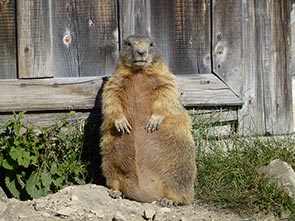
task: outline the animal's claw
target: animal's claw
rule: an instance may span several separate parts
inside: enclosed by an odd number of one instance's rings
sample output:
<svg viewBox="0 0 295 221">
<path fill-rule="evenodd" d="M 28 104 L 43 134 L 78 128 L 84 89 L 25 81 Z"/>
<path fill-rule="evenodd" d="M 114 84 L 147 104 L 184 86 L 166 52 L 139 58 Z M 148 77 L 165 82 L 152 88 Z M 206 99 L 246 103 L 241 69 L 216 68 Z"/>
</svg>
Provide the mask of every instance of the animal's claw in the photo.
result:
<svg viewBox="0 0 295 221">
<path fill-rule="evenodd" d="M 154 132 L 154 131 L 159 129 L 161 124 L 163 121 L 165 117 L 161 115 L 152 114 L 145 128 L 148 132 Z"/>
<path fill-rule="evenodd" d="M 130 133 L 132 129 L 132 127 L 125 116 L 124 115 L 120 118 L 115 120 L 115 126 L 118 132 L 123 134 L 126 133 L 130 134 Z"/>
</svg>

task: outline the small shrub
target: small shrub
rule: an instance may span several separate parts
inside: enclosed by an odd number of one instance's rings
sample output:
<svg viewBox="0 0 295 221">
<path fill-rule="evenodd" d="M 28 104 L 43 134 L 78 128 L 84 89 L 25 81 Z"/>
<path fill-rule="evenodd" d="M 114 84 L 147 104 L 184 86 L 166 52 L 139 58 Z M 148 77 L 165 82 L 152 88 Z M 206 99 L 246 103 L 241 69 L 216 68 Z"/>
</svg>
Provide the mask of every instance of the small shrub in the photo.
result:
<svg viewBox="0 0 295 221">
<path fill-rule="evenodd" d="M 9 192 L 11 196 L 23 200 L 37 198 L 57 191 L 63 186 L 74 184 L 79 184 L 84 183 L 86 172 L 86 168 L 80 160 L 83 146 L 83 135 L 80 123 L 76 121 L 71 121 L 67 116 L 56 121 L 54 125 L 48 128 L 41 129 L 29 124 L 22 123 L 24 112 L 18 114 L 14 114 L 14 118 L 6 122 L 0 129 L 0 174 L 1 186 Z"/>
</svg>

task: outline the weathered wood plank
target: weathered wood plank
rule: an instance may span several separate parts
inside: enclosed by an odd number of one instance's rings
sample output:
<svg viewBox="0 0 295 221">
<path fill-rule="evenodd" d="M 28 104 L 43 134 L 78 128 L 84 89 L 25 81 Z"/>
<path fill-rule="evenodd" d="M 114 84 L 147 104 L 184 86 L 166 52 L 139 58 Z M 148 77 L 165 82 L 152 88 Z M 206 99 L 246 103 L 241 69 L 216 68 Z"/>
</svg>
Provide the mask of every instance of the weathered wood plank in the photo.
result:
<svg viewBox="0 0 295 221">
<path fill-rule="evenodd" d="M 294 1 L 292 0 L 292 4 L 291 19 L 290 17 L 291 21 L 291 51 L 291 57 L 292 55 L 291 64 L 291 70 L 293 78 L 295 77 L 295 0 Z"/>
<path fill-rule="evenodd" d="M 22 122 L 27 123 L 32 123 L 35 125 L 42 127 L 46 127 L 51 126 L 59 119 L 65 118 L 65 117 L 69 115 L 69 112 L 46 113 L 35 112 L 27 112 L 29 113 L 25 113 Z M 80 120 L 85 120 L 89 117 L 90 113 L 91 112 L 76 112 L 71 118 L 71 119 Z M 0 114 L 0 125 L 2 125 L 10 119 L 14 118 L 12 117 L 14 116 L 10 113 L 6 113 L 8 114 Z"/>
<path fill-rule="evenodd" d="M 65 0 L 63 1 L 52 1 L 52 13 L 51 15 L 52 25 L 53 53 L 54 51 L 53 69 L 56 77 L 77 77 L 94 76 L 110 74 L 114 69 L 116 64 L 116 60 L 118 56 L 118 47 L 117 2 L 112 0 L 88 1 L 83 1 Z"/>
<path fill-rule="evenodd" d="M 291 49 L 290 28 L 290 22 L 291 4 L 290 0 L 280 1 L 273 0 L 271 1 L 256 1 L 257 29 L 259 26 L 259 32 L 256 39 L 260 47 L 257 51 L 258 58 L 257 63 L 258 69 L 261 73 L 262 78 L 261 78 L 263 89 L 263 100 L 265 108 L 265 126 L 267 134 L 281 134 L 293 132 L 292 117 L 292 75 L 290 69 L 290 55 L 289 50 Z"/>
<path fill-rule="evenodd" d="M 240 99 L 232 92 L 232 90 L 221 81 L 217 77 L 212 74 L 202 74 L 198 75 L 185 75 L 177 76 L 177 80 L 180 90 L 182 103 L 187 107 L 194 106 L 199 106 L 197 107 L 206 106 L 224 106 L 222 107 L 231 106 L 240 106 L 242 103 Z"/>
<path fill-rule="evenodd" d="M 25 113 L 22 122 L 27 123 L 32 123 L 40 127 L 46 127 L 51 126 L 59 119 L 63 119 L 67 117 L 72 120 L 77 120 L 86 121 L 92 127 L 96 127 L 97 131 L 92 134 L 97 135 L 101 121 L 101 115 L 99 111 L 95 111 L 89 112 L 90 111 L 82 112 L 77 111 L 69 117 L 69 112 L 45 113 L 47 112 L 29 112 Z M 227 125 L 228 131 L 232 130 L 231 124 L 236 123 L 238 119 L 237 111 L 229 109 L 229 110 L 224 109 L 220 110 L 212 109 L 206 110 L 190 110 L 189 112 L 191 116 L 195 116 L 196 120 L 200 119 L 210 123 L 212 127 L 213 124 L 224 129 L 223 125 Z M 0 116 L 0 126 L 9 120 L 13 118 L 13 115 L 10 113 L 3 114 L 3 112 Z M 80 129 L 83 130 L 83 128 Z"/>
<path fill-rule="evenodd" d="M 0 47 L 0 79 L 13 79 L 17 78 L 16 53 L 16 30 L 15 23 L 16 25 L 15 18 L 15 0 L 4 0 L 0 2 L 0 42 L 1 46 Z"/>
<path fill-rule="evenodd" d="M 123 0 L 119 0 L 119 16 L 120 24 L 119 22 L 120 34 L 121 43 L 122 45 L 122 40 L 129 36 L 130 35 L 137 34 L 141 34 L 146 35 L 150 34 L 150 21 L 151 17 L 150 0 L 129 0 L 127 1 Z"/>
<path fill-rule="evenodd" d="M 213 124 L 217 124 L 221 125 L 226 124 L 233 122 L 238 122 L 238 109 L 232 108 L 227 109 L 225 108 L 217 108 L 215 109 L 198 109 L 190 110 L 189 113 L 194 116 L 196 116 L 197 120 L 199 118 L 208 120 Z"/>
<path fill-rule="evenodd" d="M 244 102 L 243 106 L 239 112 L 239 130 L 243 135 L 258 134 L 265 134 L 265 122 L 263 94 L 263 84 L 261 71 L 258 64 L 262 61 L 258 60 L 258 56 L 257 52 L 260 48 L 260 44 L 257 40 L 257 36 L 260 31 L 260 26 L 261 24 L 257 18 L 257 12 L 255 2 L 255 0 L 251 0 L 242 2 L 241 26 L 242 36 L 243 34 L 242 43 L 242 53 L 243 71 L 242 69 L 243 78 L 241 83 L 242 85 L 242 97 Z"/>
<path fill-rule="evenodd" d="M 234 0 L 212 0 L 213 7 L 212 12 L 212 38 L 213 68 L 213 72 L 221 78 L 239 95 L 241 95 L 242 89 L 242 61 L 241 57 L 242 49 L 241 41 L 242 37 L 241 28 L 241 10 L 240 1 Z"/>
<path fill-rule="evenodd" d="M 129 1 L 119 0 L 120 37 L 121 40 L 132 34 L 151 34 L 154 38 L 162 53 L 164 58 L 172 70 L 176 74 L 190 74 L 211 73 L 210 49 L 211 45 L 210 30 L 210 0 L 165 0 L 161 1 L 151 0 L 133 0 Z"/>
<path fill-rule="evenodd" d="M 101 92 L 101 86 L 103 82 L 102 78 L 98 77 L 86 77 L 82 78 L 66 78 L 50 79 L 20 80 L 16 81 L 12 80 L 6 80 L 0 81 L 0 94 L 2 95 L 0 98 L 0 112 L 5 112 L 25 110 L 30 111 L 43 111 L 66 110 L 89 110 L 93 108 L 95 103 L 99 97 Z M 184 77 L 178 76 L 177 79 L 181 93 L 181 99 L 184 105 L 188 107 L 203 106 L 209 106 L 213 107 L 220 106 L 241 106 L 241 101 L 238 97 L 234 96 L 230 89 L 217 78 L 213 75 L 204 74 L 193 77 Z M 5 88 L 1 86 L 5 84 Z"/>
<path fill-rule="evenodd" d="M 155 0 L 151 0 L 151 34 L 155 37 L 157 45 L 158 45 L 162 52 L 163 56 L 173 72 L 176 74 L 196 74 L 211 73 L 211 60 L 210 53 L 211 47 L 210 26 L 211 28 L 210 19 L 210 0 L 165 0 L 159 1 Z"/>
<path fill-rule="evenodd" d="M 17 3 L 17 17 L 18 23 L 17 27 L 18 39 L 18 54 L 19 74 L 19 78 L 38 78 L 51 77 L 53 76 L 52 67 L 52 51 L 53 43 L 50 37 L 51 26 L 50 15 L 50 7 L 51 0 L 25 0 L 27 1 L 18 0 Z"/>
</svg>

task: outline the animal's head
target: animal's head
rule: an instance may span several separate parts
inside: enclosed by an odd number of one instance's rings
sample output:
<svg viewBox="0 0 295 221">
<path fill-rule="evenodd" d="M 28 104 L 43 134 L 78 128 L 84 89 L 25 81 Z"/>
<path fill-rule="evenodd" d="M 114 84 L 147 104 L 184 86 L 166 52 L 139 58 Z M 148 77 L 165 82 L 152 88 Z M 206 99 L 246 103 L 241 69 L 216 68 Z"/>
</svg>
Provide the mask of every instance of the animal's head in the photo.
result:
<svg viewBox="0 0 295 221">
<path fill-rule="evenodd" d="M 122 50 L 120 54 L 120 58 L 122 59 L 124 64 L 135 69 L 141 69 L 145 68 L 149 66 L 153 63 L 160 60 L 161 57 L 158 49 L 155 45 L 153 38 L 149 36 L 135 35 L 131 35 L 124 40 L 124 42 Z"/>
</svg>

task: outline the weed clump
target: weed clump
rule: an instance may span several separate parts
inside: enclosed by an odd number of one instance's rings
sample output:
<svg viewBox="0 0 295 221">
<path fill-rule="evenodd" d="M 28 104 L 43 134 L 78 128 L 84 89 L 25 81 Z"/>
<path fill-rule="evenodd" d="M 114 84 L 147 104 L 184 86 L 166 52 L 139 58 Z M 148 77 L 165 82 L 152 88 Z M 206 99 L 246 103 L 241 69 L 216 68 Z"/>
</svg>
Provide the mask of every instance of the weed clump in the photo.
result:
<svg viewBox="0 0 295 221">
<path fill-rule="evenodd" d="M 67 116 L 59 119 L 50 127 L 42 129 L 32 125 L 23 123 L 24 111 L 18 114 L 14 114 L 14 118 L 9 120 L 0 127 L 0 184 L 9 196 L 24 200 L 28 199 L 37 198 L 58 191 L 61 187 L 74 184 L 81 184 L 85 183 L 86 169 L 86 165 L 81 161 L 81 157 L 83 145 L 83 134 L 81 122 L 70 120 L 71 113 Z"/>
<path fill-rule="evenodd" d="M 231 133 L 228 137 L 218 136 L 210 136 L 208 133 L 210 127 L 213 131 L 215 126 L 210 119 L 198 119 L 194 119 L 194 134 L 196 143 L 197 155 L 196 161 L 198 169 L 196 187 L 197 198 L 207 203 L 211 203 L 218 207 L 232 210 L 243 213 L 270 212 L 280 217 L 283 213 L 291 213 L 292 218 L 295 213 L 295 205 L 294 200 L 278 188 L 276 184 L 269 181 L 257 173 L 257 169 L 275 159 L 280 159 L 290 164 L 295 168 L 295 140 L 291 136 L 281 137 L 238 137 L 235 133 Z"/>
</svg>

